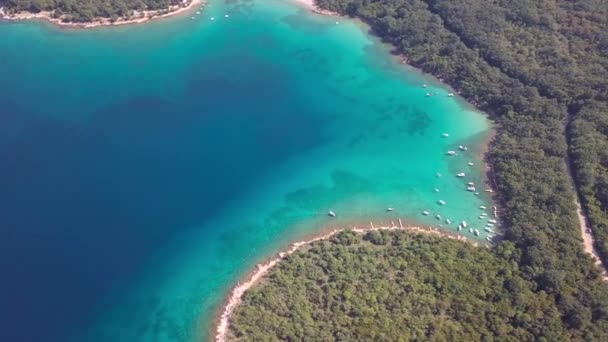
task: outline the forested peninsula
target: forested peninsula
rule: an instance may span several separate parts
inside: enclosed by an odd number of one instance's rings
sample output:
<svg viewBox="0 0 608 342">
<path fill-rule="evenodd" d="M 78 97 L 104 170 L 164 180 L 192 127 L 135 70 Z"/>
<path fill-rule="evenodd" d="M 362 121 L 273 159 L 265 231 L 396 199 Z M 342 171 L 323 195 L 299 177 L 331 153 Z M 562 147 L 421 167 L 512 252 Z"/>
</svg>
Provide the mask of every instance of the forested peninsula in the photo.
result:
<svg viewBox="0 0 608 342">
<path fill-rule="evenodd" d="M 368 232 L 364 234 L 347 231 L 302 247 L 279 263 L 243 295 L 241 304 L 234 309 L 227 341 L 429 341 L 560 341 L 601 339 L 607 332 L 576 330 L 580 335 L 572 338 L 572 329 L 562 323 L 560 311 L 550 293 L 535 291 L 536 284 L 521 271 L 519 263 L 521 253 L 513 242 L 502 243 L 492 251 L 461 241 L 403 230 Z M 578 317 L 572 316 L 566 319 L 575 325 Z"/>
<path fill-rule="evenodd" d="M 455 246 L 453 241 L 437 242 L 429 238 L 383 237 L 388 243 L 333 241 L 319 244 L 310 250 L 291 257 L 250 293 L 245 292 L 244 303 L 236 313 L 231 328 L 236 337 L 246 334 L 274 339 L 332 334 L 332 340 L 397 340 L 396 335 L 405 340 L 491 340 L 500 336 L 502 340 L 591 341 L 608 341 L 608 288 L 590 257 L 583 252 L 580 227 L 576 213 L 576 194 L 580 198 L 595 239 L 596 247 L 605 263 L 608 259 L 608 2 L 601 0 L 498 0 L 317 0 L 322 9 L 362 19 L 408 63 L 443 80 L 480 109 L 488 113 L 497 124 L 497 133 L 487 156 L 503 213 L 501 218 L 505 232 L 504 240 L 490 251 L 453 252 L 467 247 Z M 475 286 L 467 272 L 474 268 L 480 286 Z M 256 314 L 271 323 L 251 325 Z M 443 263 L 450 265 L 447 273 L 440 268 Z M 460 311 L 478 313 L 459 317 Z M 294 316 L 286 316 L 286 310 L 295 310 Z M 485 266 L 477 269 L 473 258 Z M 570 188 L 572 176 L 576 187 Z M 413 294 L 417 300 L 405 298 Z"/>
<path fill-rule="evenodd" d="M 57 23 L 74 24 L 92 23 L 109 24 L 120 22 L 139 22 L 159 16 L 164 16 L 188 7 L 196 0 L 0 0 L 0 7 L 3 12 L 3 17 L 16 19 L 39 18 L 45 18 Z"/>
</svg>

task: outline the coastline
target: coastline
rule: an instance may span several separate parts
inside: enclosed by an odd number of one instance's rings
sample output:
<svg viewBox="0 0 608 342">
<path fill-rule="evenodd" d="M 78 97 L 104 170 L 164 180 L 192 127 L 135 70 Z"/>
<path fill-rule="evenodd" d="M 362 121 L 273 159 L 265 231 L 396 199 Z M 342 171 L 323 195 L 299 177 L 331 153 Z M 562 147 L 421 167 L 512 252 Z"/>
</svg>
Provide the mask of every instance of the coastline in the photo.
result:
<svg viewBox="0 0 608 342">
<path fill-rule="evenodd" d="M 358 234 L 364 234 L 368 232 L 381 230 L 392 231 L 396 230 L 407 231 L 417 234 L 429 234 L 469 243 L 476 247 L 479 246 L 479 242 L 472 241 L 465 237 L 460 235 L 450 233 L 430 226 L 425 229 L 418 226 L 414 226 L 404 225 L 401 219 L 398 219 L 398 226 L 392 220 L 390 225 L 375 226 L 371 220 L 368 227 L 354 226 L 350 228 L 336 228 L 329 231 L 322 231 L 305 239 L 290 243 L 288 248 L 281 251 L 265 261 L 257 264 L 255 269 L 247 273 L 229 292 L 223 303 L 215 316 L 213 327 L 215 336 L 212 341 L 221 342 L 225 342 L 229 329 L 230 322 L 234 309 L 240 304 L 241 299 L 245 292 L 256 284 L 264 275 L 285 258 L 299 250 L 300 248 L 321 240 L 327 239 L 341 232 L 347 231 L 351 231 Z"/>
<path fill-rule="evenodd" d="M 175 16 L 194 9 L 197 5 L 204 5 L 205 0 L 183 0 L 182 5 L 175 5 L 163 10 L 150 10 L 135 12 L 132 18 L 120 18 L 114 21 L 108 18 L 97 18 L 93 21 L 89 22 L 65 22 L 61 20 L 65 17 L 52 18 L 52 12 L 44 11 L 37 13 L 23 12 L 12 14 L 6 14 L 4 8 L 0 8 L 0 20 L 14 21 L 27 20 L 40 20 L 49 22 L 54 25 L 61 27 L 87 29 L 106 26 L 118 26 L 135 24 L 139 24 L 150 21 Z"/>
<path fill-rule="evenodd" d="M 296 3 L 301 5 L 314 13 L 321 15 L 328 16 L 340 16 L 340 14 L 339 13 L 328 10 L 323 9 L 319 7 L 316 3 L 316 0 L 291 0 Z"/>
</svg>

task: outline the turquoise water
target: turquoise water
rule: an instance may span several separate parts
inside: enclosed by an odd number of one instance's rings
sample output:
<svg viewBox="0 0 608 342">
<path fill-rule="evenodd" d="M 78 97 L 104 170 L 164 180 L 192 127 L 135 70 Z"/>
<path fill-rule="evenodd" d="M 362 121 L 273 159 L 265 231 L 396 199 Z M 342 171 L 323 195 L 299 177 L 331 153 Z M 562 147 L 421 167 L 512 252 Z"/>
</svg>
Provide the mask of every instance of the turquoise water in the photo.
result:
<svg viewBox="0 0 608 342">
<path fill-rule="evenodd" d="M 488 199 L 465 191 L 467 181 L 481 182 L 480 161 L 475 151 L 488 132 L 489 122 L 440 85 L 399 64 L 378 41 L 367 34 L 365 27 L 349 20 L 316 16 L 284 0 L 214 2 L 194 21 L 189 15 L 146 25 L 80 31 L 58 29 L 42 23 L 0 23 L 0 104 L 0 218 L 3 222 L 0 256 L 7 274 L 0 286 L 3 340 L 56 341 L 181 341 L 205 337 L 216 309 L 231 286 L 254 265 L 292 240 L 341 222 L 401 219 L 454 231 L 457 224 L 447 225 L 433 217 L 438 213 L 454 222 L 465 220 L 481 230 L 480 205 L 490 206 Z M 451 158 L 444 153 L 466 144 L 469 150 Z M 337 219 L 326 216 L 329 209 L 338 213 Z"/>
</svg>

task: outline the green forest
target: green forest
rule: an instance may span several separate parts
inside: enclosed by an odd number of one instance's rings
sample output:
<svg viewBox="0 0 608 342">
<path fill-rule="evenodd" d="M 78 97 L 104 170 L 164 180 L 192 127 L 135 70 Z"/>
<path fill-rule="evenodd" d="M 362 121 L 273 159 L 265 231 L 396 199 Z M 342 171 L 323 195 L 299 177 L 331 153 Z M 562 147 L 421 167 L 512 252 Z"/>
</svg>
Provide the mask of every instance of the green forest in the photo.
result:
<svg viewBox="0 0 608 342">
<path fill-rule="evenodd" d="M 320 7 L 360 19 L 370 25 L 374 33 L 393 46 L 395 53 L 404 56 L 410 64 L 443 80 L 480 109 L 488 113 L 497 124 L 497 133 L 487 156 L 495 180 L 505 234 L 503 242 L 490 252 L 472 251 L 496 258 L 477 272 L 478 283 L 497 276 L 499 285 L 482 287 L 482 294 L 490 293 L 489 307 L 473 304 L 480 297 L 464 297 L 462 305 L 471 305 L 484 319 L 473 320 L 481 334 L 490 331 L 506 340 L 547 340 L 608 341 L 608 290 L 591 258 L 584 253 L 574 199 L 579 195 L 604 262 L 608 262 L 608 1 L 598 0 L 318 0 Z M 249 294 L 238 316 L 253 319 L 252 312 L 261 315 L 276 323 L 274 339 L 290 334 L 298 341 L 308 334 L 338 333 L 349 334 L 339 324 L 355 324 L 340 312 L 339 301 L 326 299 L 329 288 L 344 297 L 348 291 L 353 301 L 362 302 L 370 295 L 349 287 L 332 287 L 323 277 L 339 279 L 341 272 L 333 272 L 347 259 L 332 259 L 331 267 L 315 268 L 304 261 L 307 257 L 329 262 L 320 245 L 309 255 L 299 255 L 275 272 L 269 286 L 260 288 Z M 385 336 L 408 336 L 402 340 L 427 340 L 432 332 L 439 339 L 452 339 L 450 333 L 464 340 L 491 340 L 490 335 L 469 335 L 466 324 L 455 327 L 424 315 L 427 310 L 451 323 L 454 313 L 449 310 L 456 297 L 444 297 L 451 285 L 439 284 L 416 303 L 399 296 L 400 284 L 382 283 L 383 295 L 394 293 L 390 300 L 403 303 L 391 308 L 374 302 L 369 316 L 356 322 L 360 333 L 370 330 L 378 340 L 393 340 Z M 258 291 L 291 291 L 317 290 L 298 287 L 306 276 L 326 285 L 325 292 L 310 292 L 311 299 L 290 307 L 305 306 L 298 312 L 307 324 L 297 324 L 284 317 L 286 302 L 280 308 L 264 301 Z M 436 278 L 424 272 L 425 268 L 437 269 L 442 262 L 460 272 L 452 280 L 459 286 L 473 286 L 463 269 L 443 258 L 442 247 L 425 252 L 428 264 L 410 264 L 412 281 L 435 284 Z M 392 315 L 402 305 L 416 306 L 416 315 L 426 319 L 420 331 L 411 317 L 399 326 L 392 324 Z M 234 334 L 252 333 L 273 334 L 236 320 Z M 543 315 L 527 313 L 525 305 L 541 305 Z M 394 266 L 392 258 L 381 257 L 382 267 Z M 352 267 L 343 267 L 346 277 L 353 276 Z M 301 262 L 292 277 L 287 270 Z M 294 293 L 293 301 L 304 298 L 302 292 Z M 512 287 L 507 275 L 516 279 L 517 288 Z M 572 189 L 568 165 L 577 187 Z M 342 340 L 354 339 L 353 335 L 339 335 Z M 277 292 L 269 298 L 286 300 Z M 543 322 L 536 325 L 521 317 Z M 310 317 L 317 318 L 323 322 L 311 323 Z M 406 292 L 419 289 L 412 284 Z M 325 307 L 316 306 L 321 297 Z M 435 303 L 443 297 L 448 303 Z M 407 258 L 419 258 L 416 252 Z"/>
<path fill-rule="evenodd" d="M 540 341 L 605 340 L 608 333 L 608 307 L 596 307 L 593 313 L 594 326 L 585 326 L 587 317 L 583 318 L 573 313 L 563 317 L 551 294 L 543 290 L 538 291 L 536 282 L 528 278 L 520 265 L 521 253 L 513 242 L 502 243 L 492 251 L 463 242 L 430 235 L 401 231 L 377 231 L 364 234 L 344 232 L 301 249 L 278 264 L 255 285 L 245 293 L 231 320 L 229 340 L 270 341 Z"/>
<path fill-rule="evenodd" d="M 90 22 L 97 18 L 106 18 L 116 20 L 119 18 L 128 18 L 133 15 L 133 11 L 152 10 L 162 11 L 173 5 L 178 5 L 182 3 L 182 0 L 0 0 L 0 7 L 5 8 L 9 12 L 18 12 L 25 11 L 36 13 L 43 11 L 50 11 L 54 17 L 59 18 L 67 22 Z"/>
<path fill-rule="evenodd" d="M 359 18 L 369 24 L 377 35 L 394 46 L 395 53 L 404 55 L 411 64 L 444 80 L 480 109 L 489 113 L 498 125 L 498 131 L 487 158 L 492 167 L 501 206 L 505 209 L 502 219 L 506 228 L 506 241 L 513 243 L 521 252 L 520 265 L 524 277 L 535 283 L 534 292 L 551 294 L 566 326 L 580 339 L 600 320 L 607 320 L 605 314 L 598 315 L 597 307 L 607 307 L 608 288 L 599 282 L 594 268 L 582 251 L 580 232 L 573 201 L 576 195 L 570 185 L 567 163 L 572 167 L 576 187 L 596 240 L 596 246 L 604 261 L 608 262 L 608 3 L 602 0 L 502 0 L 494 1 L 472 0 L 318 0 L 321 7 Z M 580 319 L 576 325 L 567 319 L 576 314 Z"/>
</svg>

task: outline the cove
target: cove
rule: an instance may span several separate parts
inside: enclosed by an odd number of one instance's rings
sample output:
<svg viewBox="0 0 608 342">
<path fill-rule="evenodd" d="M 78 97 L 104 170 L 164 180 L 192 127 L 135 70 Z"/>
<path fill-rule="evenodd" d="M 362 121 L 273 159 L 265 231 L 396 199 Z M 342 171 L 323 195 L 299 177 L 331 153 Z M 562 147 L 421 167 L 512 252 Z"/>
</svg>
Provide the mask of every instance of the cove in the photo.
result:
<svg viewBox="0 0 608 342">
<path fill-rule="evenodd" d="M 186 15 L 145 25 L 87 30 L 63 30 L 38 22 L 0 23 L 0 215 L 2 234 L 0 245 L 3 279 L 0 283 L 2 341 L 184 341 L 205 338 L 214 314 L 230 287 L 254 265 L 290 242 L 332 224 L 397 218 L 454 231 L 462 219 L 482 230 L 479 205 L 492 206 L 482 191 L 478 196 L 466 191 L 466 182 L 481 184 L 483 177 L 478 151 L 490 128 L 486 119 L 438 83 L 398 63 L 364 27 L 347 19 L 315 16 L 289 2 L 273 0 L 215 2 L 194 20 Z M 457 150 L 459 156 L 446 156 L 447 150 Z M 338 213 L 335 219 L 327 215 L 329 209 Z M 470 147 L 466 152 L 458 150 L 458 144 Z"/>
</svg>

